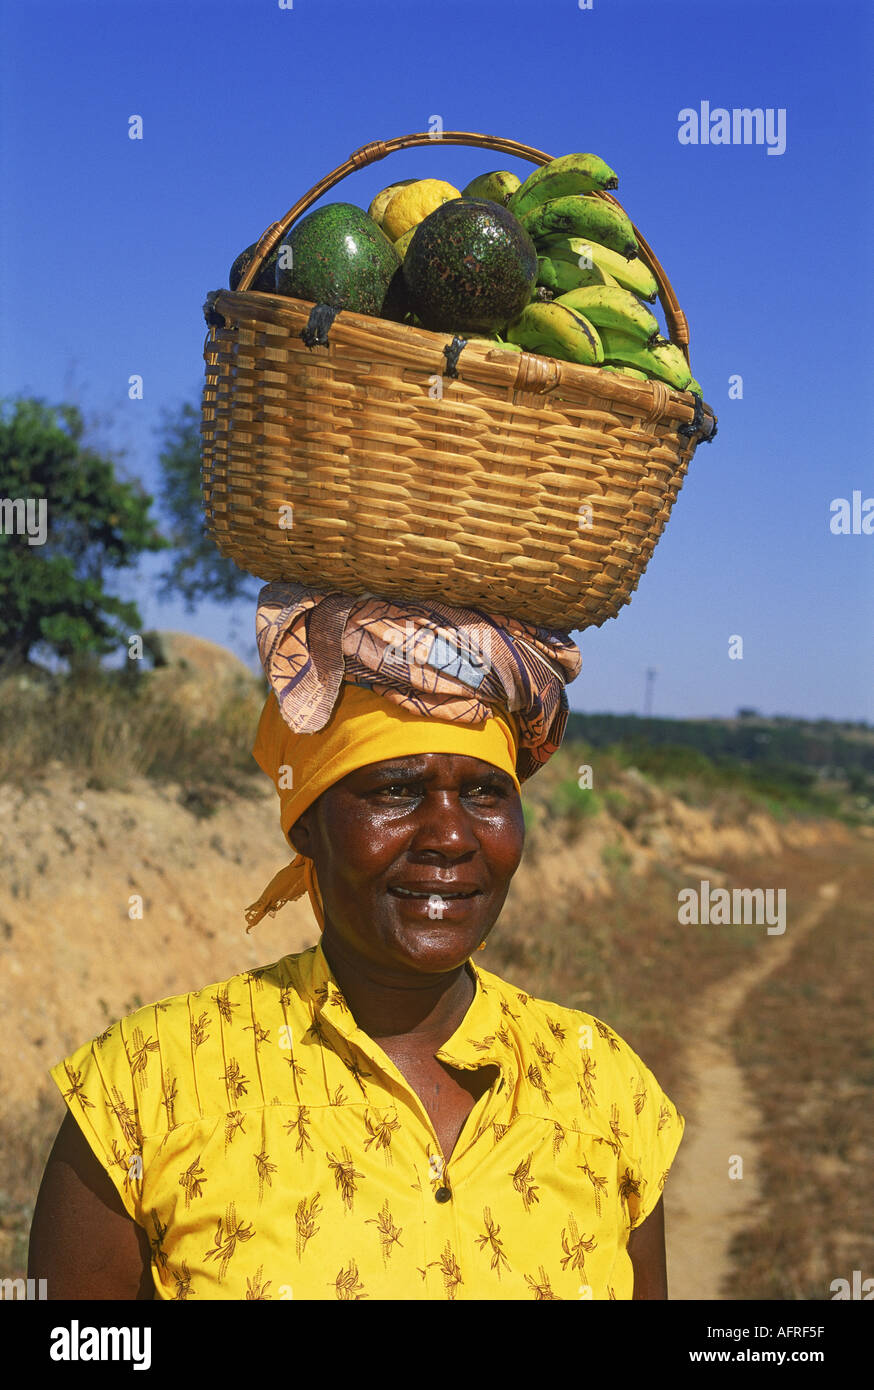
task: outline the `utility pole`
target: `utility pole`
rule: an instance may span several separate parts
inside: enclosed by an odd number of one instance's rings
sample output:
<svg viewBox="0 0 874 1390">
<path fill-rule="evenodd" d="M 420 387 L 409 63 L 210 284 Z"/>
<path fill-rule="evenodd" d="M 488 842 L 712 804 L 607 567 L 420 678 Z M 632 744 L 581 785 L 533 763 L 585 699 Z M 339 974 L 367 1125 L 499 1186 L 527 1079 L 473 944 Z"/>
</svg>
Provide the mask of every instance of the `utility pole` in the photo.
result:
<svg viewBox="0 0 874 1390">
<path fill-rule="evenodd" d="M 646 683 L 644 705 L 644 718 L 652 718 L 653 691 L 657 670 L 649 668 L 646 673 Z"/>
</svg>

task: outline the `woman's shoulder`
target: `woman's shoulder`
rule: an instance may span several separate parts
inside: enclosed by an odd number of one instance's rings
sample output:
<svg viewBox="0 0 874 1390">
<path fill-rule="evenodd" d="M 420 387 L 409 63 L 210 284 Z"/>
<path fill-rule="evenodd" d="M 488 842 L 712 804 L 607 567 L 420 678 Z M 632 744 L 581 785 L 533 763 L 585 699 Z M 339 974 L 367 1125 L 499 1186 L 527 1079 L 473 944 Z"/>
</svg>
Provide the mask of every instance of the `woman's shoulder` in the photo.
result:
<svg viewBox="0 0 874 1390">
<path fill-rule="evenodd" d="M 300 979 L 311 951 L 282 957 L 266 966 L 246 970 L 193 991 L 184 992 L 143 1005 L 109 1025 L 101 1034 L 81 1044 L 50 1069 L 50 1074 L 75 1115 L 94 1121 L 98 1112 L 110 1110 L 131 1139 L 162 1133 L 190 1119 L 235 1108 L 233 1104 L 252 1097 L 248 1078 L 258 1072 L 258 1052 L 293 1015 L 301 993 Z"/>
<path fill-rule="evenodd" d="M 592 1013 L 538 997 L 492 973 L 478 967 L 477 972 L 485 993 L 491 992 L 497 997 L 501 1011 L 521 1026 L 524 1032 L 533 1035 L 546 1032 L 576 1059 L 579 1051 L 591 1051 L 606 1059 L 619 1057 L 623 1061 L 640 1060 L 627 1041 L 610 1025 Z"/>
<path fill-rule="evenodd" d="M 553 1108 L 577 1114 L 581 1126 L 603 1134 L 609 1144 L 640 1149 L 675 1133 L 679 1142 L 685 1122 L 649 1067 L 625 1038 L 603 1019 L 589 1012 L 539 998 L 489 972 L 478 970 L 481 984 L 496 1003 L 515 1036 L 522 1059 L 522 1068 L 532 1086 L 531 1101 L 550 1096 Z"/>
</svg>

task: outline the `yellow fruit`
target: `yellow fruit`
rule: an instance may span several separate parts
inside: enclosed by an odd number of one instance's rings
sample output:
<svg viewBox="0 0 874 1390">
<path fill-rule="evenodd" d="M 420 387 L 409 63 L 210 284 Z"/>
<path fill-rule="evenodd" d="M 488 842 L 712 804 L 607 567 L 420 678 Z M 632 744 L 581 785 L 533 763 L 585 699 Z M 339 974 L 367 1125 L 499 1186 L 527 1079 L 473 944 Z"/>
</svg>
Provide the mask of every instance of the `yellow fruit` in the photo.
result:
<svg viewBox="0 0 874 1390">
<path fill-rule="evenodd" d="M 403 261 L 407 249 L 418 224 L 416 224 L 403 234 L 398 240 L 394 242 L 394 248 Z"/>
<path fill-rule="evenodd" d="M 387 204 L 398 189 L 416 182 L 418 180 L 410 179 L 391 184 L 383 189 L 375 196 L 368 209 L 369 216 L 381 226 L 384 213 Z"/>
<path fill-rule="evenodd" d="M 426 179 L 398 189 L 386 205 L 382 221 L 382 228 L 392 241 L 396 241 L 411 228 L 417 225 L 446 201 L 461 198 L 461 193 L 455 187 L 443 181 L 432 179 Z"/>
</svg>

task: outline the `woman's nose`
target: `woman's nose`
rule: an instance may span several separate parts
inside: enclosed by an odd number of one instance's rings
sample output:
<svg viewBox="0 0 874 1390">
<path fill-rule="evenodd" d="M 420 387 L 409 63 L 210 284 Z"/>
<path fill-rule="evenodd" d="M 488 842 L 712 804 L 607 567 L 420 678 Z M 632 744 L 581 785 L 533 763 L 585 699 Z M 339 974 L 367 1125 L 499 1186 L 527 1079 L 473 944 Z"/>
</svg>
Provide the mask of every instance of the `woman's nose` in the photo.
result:
<svg viewBox="0 0 874 1390">
<path fill-rule="evenodd" d="M 458 793 L 447 791 L 430 791 L 423 799 L 417 813 L 417 824 L 412 847 L 417 850 L 432 850 L 457 855 L 478 848 L 479 841 L 475 833 L 471 817 L 465 808 Z"/>
</svg>

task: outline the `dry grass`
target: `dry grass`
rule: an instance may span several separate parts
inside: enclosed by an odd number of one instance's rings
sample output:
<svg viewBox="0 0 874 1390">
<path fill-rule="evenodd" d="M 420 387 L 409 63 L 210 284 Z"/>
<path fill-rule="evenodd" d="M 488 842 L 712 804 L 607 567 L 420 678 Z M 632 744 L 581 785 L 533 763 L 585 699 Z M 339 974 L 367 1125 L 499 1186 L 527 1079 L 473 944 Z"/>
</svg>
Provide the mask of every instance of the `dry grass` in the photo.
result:
<svg viewBox="0 0 874 1390">
<path fill-rule="evenodd" d="M 209 787 L 212 801 L 217 790 L 245 794 L 257 769 L 251 757 L 251 745 L 263 701 L 259 694 L 228 696 L 214 718 L 199 719 L 182 708 L 171 687 L 144 671 L 134 680 L 122 673 L 98 672 L 71 680 L 60 678 L 24 685 L 13 678 L 0 685 L 0 780 L 26 787 L 47 771 L 54 759 L 81 773 L 91 788 L 127 790 L 135 776 L 145 776 L 159 782 L 183 782 L 196 812 L 201 793 Z"/>
</svg>

